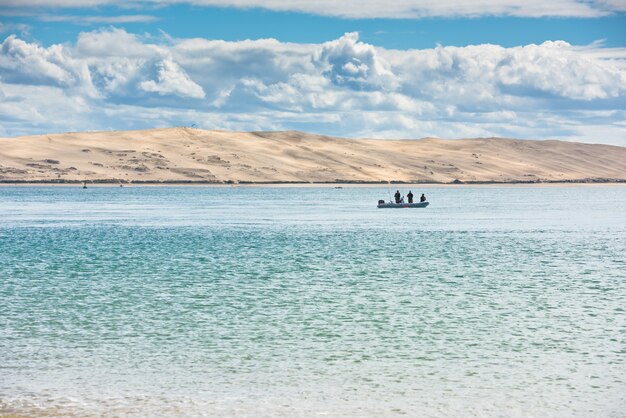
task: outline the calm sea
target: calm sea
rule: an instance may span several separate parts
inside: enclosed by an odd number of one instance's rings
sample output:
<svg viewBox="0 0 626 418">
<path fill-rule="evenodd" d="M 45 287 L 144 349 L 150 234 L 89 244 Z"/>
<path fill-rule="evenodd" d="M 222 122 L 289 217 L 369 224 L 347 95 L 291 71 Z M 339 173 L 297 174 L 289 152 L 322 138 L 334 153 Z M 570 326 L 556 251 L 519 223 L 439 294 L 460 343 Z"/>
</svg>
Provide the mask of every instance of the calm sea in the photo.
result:
<svg viewBox="0 0 626 418">
<path fill-rule="evenodd" d="M 415 195 L 425 192 L 431 204 L 427 209 L 376 209 L 377 199 L 388 199 L 396 188 L 146 187 L 0 187 L 0 415 L 151 416 L 434 416 L 547 416 L 626 417 L 626 186 L 480 187 L 414 187 Z"/>
</svg>

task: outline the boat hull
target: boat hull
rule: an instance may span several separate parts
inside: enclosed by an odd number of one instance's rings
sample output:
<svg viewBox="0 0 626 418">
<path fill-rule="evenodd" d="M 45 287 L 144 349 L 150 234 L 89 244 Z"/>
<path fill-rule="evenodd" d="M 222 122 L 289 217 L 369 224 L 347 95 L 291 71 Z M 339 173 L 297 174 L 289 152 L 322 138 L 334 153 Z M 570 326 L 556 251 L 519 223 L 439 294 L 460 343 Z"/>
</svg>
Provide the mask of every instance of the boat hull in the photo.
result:
<svg viewBox="0 0 626 418">
<path fill-rule="evenodd" d="M 378 204 L 377 207 L 380 208 L 424 208 L 428 206 L 429 202 L 425 201 L 427 202 L 409 203 L 386 203 Z"/>
</svg>

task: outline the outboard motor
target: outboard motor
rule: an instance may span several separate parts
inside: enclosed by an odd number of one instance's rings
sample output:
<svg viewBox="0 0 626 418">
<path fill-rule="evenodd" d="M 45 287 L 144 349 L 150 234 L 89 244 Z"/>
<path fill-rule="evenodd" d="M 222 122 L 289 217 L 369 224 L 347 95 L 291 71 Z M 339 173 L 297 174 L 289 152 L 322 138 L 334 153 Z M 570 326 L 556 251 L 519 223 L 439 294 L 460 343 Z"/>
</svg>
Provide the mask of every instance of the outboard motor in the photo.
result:
<svg viewBox="0 0 626 418">
<path fill-rule="evenodd" d="M 383 204 L 386 202 L 383 200 L 378 200 L 378 204 L 381 205 L 379 204 Z"/>
</svg>

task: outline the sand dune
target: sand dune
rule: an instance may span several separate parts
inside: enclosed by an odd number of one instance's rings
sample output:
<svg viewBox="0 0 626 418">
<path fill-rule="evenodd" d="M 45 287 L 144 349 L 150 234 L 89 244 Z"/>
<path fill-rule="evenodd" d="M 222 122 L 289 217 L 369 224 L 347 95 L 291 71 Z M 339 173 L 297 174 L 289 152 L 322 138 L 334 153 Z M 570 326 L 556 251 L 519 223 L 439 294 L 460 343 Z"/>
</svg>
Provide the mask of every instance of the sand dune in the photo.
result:
<svg viewBox="0 0 626 418">
<path fill-rule="evenodd" d="M 0 139 L 0 182 L 59 182 L 82 181 L 167 182 L 347 182 L 451 182 L 456 181 L 471 182 L 584 181 L 626 181 L 626 148 L 606 145 L 596 145 L 556 141 L 536 141 L 493 138 L 446 140 L 429 138 L 417 140 L 342 139 L 296 132 L 239 132 L 209 131 L 187 128 L 171 128 L 131 131 L 52 134 Z"/>
</svg>

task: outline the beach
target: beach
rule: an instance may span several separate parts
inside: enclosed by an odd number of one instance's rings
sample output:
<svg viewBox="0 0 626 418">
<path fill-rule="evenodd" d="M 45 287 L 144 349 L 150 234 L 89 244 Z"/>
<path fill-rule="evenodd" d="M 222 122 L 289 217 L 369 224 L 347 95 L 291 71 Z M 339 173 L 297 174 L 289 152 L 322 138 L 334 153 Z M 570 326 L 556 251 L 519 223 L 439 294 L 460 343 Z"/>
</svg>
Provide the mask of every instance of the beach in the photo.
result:
<svg viewBox="0 0 626 418">
<path fill-rule="evenodd" d="M 415 140 L 387 140 L 338 138 L 293 131 L 281 132 L 244 132 L 210 131 L 188 128 L 171 128 L 130 131 L 110 131 L 54 134 L 0 139 L 0 183 L 72 183 L 197 184 L 276 184 L 339 183 L 355 184 L 420 183 L 479 183 L 626 182 L 626 147 L 557 141 L 540 141 L 487 138 L 450 140 L 430 138 Z"/>
</svg>

